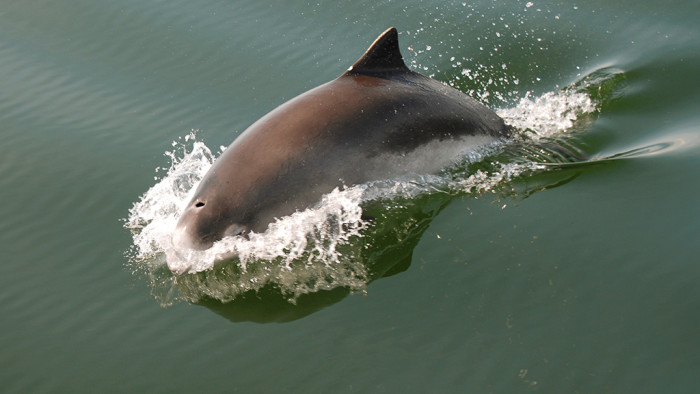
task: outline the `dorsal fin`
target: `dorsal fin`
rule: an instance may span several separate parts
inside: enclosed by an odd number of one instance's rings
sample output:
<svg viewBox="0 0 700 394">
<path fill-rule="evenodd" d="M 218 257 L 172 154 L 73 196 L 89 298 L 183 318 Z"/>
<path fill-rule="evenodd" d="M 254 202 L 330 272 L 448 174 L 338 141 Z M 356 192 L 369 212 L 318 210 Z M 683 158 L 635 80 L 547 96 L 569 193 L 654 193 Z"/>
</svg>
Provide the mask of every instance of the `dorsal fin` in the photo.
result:
<svg viewBox="0 0 700 394">
<path fill-rule="evenodd" d="M 402 59 L 398 43 L 398 33 L 395 27 L 391 27 L 379 36 L 360 59 L 355 62 L 343 75 L 374 75 L 395 72 L 409 71 Z"/>
</svg>

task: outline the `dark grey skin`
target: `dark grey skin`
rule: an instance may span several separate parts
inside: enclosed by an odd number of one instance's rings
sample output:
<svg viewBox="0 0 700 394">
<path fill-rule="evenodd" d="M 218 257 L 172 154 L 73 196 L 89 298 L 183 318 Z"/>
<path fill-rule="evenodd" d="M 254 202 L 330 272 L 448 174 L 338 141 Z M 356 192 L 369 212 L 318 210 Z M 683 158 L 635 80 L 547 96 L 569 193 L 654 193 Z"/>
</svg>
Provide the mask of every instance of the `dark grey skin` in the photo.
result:
<svg viewBox="0 0 700 394">
<path fill-rule="evenodd" d="M 203 250 L 224 237 L 264 231 L 272 221 L 309 207 L 320 201 L 321 196 L 340 186 L 349 186 L 382 179 L 388 179 L 414 172 L 433 172 L 441 169 L 417 164 L 416 156 L 434 165 L 443 161 L 441 157 L 425 157 L 431 153 L 420 149 L 435 143 L 455 144 L 470 136 L 479 145 L 510 136 L 511 130 L 493 111 L 459 91 L 408 69 L 404 63 L 398 45 L 398 34 L 395 28 L 390 28 L 381 35 L 355 64 L 339 78 L 304 93 L 281 105 L 254 123 L 237 138 L 214 163 L 199 185 L 193 198 L 182 213 L 173 236 L 174 246 Z"/>
</svg>

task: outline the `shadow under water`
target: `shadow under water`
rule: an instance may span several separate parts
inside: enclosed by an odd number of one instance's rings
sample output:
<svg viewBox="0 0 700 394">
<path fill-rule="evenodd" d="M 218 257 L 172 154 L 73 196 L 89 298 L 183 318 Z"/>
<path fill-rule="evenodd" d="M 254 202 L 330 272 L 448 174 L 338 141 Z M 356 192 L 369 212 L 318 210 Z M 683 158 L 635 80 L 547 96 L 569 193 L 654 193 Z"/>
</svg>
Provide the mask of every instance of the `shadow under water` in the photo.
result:
<svg viewBox="0 0 700 394">
<path fill-rule="evenodd" d="M 371 223 L 361 241 L 364 243 L 361 253 L 352 257 L 360 260 L 367 269 L 366 285 L 375 280 L 398 274 L 407 270 L 411 264 L 414 250 L 433 220 L 452 200 L 456 196 L 446 193 L 434 193 L 416 198 L 386 201 L 375 201 L 364 207 L 366 213 L 372 216 Z M 344 286 L 307 293 L 292 297 L 280 290 L 276 284 L 270 283 L 257 290 L 250 290 L 240 294 L 230 301 L 224 302 L 210 296 L 203 297 L 193 303 L 207 308 L 233 322 L 249 321 L 258 323 L 289 322 L 302 318 L 341 301 L 346 297 L 359 291 Z M 544 172 L 533 176 L 524 176 L 502 185 L 494 191 L 501 198 L 524 199 L 537 192 L 561 186 L 573 180 L 580 175 L 582 170 L 570 167 L 561 170 Z M 183 277 L 192 279 L 207 272 Z M 178 290 L 187 292 L 186 286 Z"/>
<path fill-rule="evenodd" d="M 435 216 L 450 203 L 451 196 L 441 193 L 416 199 L 392 200 L 389 207 L 386 201 L 374 201 L 364 208 L 364 212 L 371 218 L 367 231 L 359 242 L 363 244 L 360 252 L 350 257 L 366 267 L 365 285 L 375 280 L 401 273 L 409 268 L 414 250 Z M 194 303 L 208 308 L 214 312 L 234 322 L 251 321 L 261 323 L 294 321 L 340 301 L 358 290 L 343 286 L 291 296 L 281 291 L 276 284 L 270 283 L 258 290 L 250 290 L 238 295 L 233 300 L 226 302 L 207 296 Z M 190 279 L 211 273 L 206 272 L 182 277 L 179 284 Z M 187 292 L 187 287 L 179 286 L 179 292 Z"/>
</svg>

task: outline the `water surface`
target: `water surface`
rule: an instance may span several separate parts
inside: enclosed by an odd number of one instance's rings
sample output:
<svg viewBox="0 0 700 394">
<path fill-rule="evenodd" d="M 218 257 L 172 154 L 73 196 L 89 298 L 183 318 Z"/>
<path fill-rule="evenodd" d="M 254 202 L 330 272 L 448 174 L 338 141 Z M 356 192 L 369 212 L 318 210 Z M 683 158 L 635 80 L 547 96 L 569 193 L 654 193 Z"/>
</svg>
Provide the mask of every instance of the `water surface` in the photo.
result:
<svg viewBox="0 0 700 394">
<path fill-rule="evenodd" d="M 0 302 L 1 388 L 7 392 L 239 391 L 344 392 L 448 391 L 491 392 L 691 392 L 698 391 L 700 296 L 698 180 L 694 170 L 700 167 L 698 95 L 700 53 L 697 2 L 583 2 L 525 1 L 506 4 L 446 2 L 205 2 L 5 1 L 0 14 L 0 198 Z M 591 117 L 581 116 L 570 131 L 595 164 L 563 166 L 505 180 L 482 193 L 455 193 L 444 199 L 418 197 L 407 204 L 430 217 L 412 243 L 391 253 L 405 264 L 354 293 L 334 289 L 305 304 L 308 310 L 250 300 L 234 314 L 181 301 L 163 308 L 161 288 L 129 263 L 133 235 L 123 227 L 135 202 L 164 176 L 172 152 L 193 129 L 214 154 L 259 117 L 293 96 L 338 76 L 389 26 L 397 26 L 405 60 L 416 70 L 457 87 L 499 111 L 518 108 L 523 98 L 535 99 L 577 88 L 598 105 Z"/>
</svg>

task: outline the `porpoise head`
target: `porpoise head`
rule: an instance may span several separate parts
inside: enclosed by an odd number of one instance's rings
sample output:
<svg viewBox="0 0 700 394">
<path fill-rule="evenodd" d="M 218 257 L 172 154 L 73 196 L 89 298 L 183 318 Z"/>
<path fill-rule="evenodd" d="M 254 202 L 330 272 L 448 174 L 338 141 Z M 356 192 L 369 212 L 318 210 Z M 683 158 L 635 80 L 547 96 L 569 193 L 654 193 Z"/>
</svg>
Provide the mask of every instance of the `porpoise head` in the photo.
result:
<svg viewBox="0 0 700 394">
<path fill-rule="evenodd" d="M 235 210 L 227 209 L 226 201 L 218 201 L 221 197 L 214 195 L 206 197 L 195 195 L 183 211 L 178 221 L 172 237 L 173 246 L 181 249 L 185 248 L 197 250 L 205 250 L 211 247 L 213 243 L 226 237 L 242 235 L 246 234 L 249 230 L 247 226 L 239 223 L 240 219 L 235 217 Z"/>
</svg>

